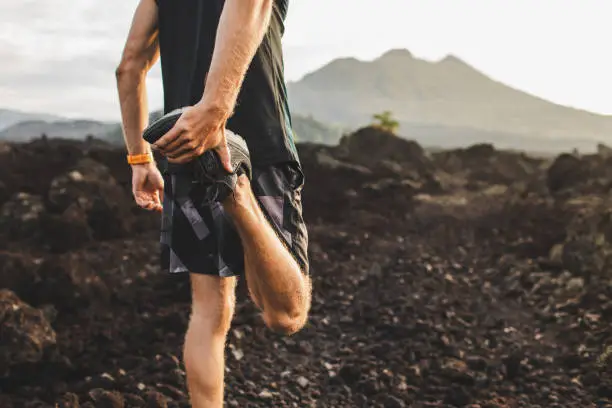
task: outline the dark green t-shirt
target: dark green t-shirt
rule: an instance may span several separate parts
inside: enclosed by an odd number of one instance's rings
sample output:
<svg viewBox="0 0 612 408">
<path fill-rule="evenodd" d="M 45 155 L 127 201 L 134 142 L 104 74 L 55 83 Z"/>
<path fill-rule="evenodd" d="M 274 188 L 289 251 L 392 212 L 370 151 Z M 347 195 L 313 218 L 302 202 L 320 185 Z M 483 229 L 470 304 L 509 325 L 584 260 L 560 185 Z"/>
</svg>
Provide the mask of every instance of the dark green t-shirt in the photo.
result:
<svg viewBox="0 0 612 408">
<path fill-rule="evenodd" d="M 298 160 L 295 148 L 285 82 L 283 56 L 281 42 L 289 0 L 275 0 L 269 29 L 250 66 L 241 89 L 233 116 L 228 121 L 227 128 L 244 137 L 247 142 L 254 165 L 265 165 Z M 195 104 L 202 98 L 206 74 L 209 70 L 214 47 L 217 28 L 225 0 L 157 0 L 159 8 L 159 37 L 164 96 L 164 109 L 166 113 L 178 108 Z"/>
</svg>

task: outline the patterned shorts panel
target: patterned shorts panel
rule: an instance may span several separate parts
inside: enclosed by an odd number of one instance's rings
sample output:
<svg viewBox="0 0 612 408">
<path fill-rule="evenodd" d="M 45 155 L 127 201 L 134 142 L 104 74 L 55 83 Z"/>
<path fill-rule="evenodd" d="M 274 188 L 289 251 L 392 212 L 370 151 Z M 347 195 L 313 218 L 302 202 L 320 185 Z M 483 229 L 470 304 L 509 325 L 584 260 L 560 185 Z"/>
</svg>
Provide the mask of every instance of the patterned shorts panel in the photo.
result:
<svg viewBox="0 0 612 408">
<path fill-rule="evenodd" d="M 189 272 L 226 277 L 244 274 L 244 256 L 241 242 L 231 219 L 224 210 L 222 204 L 218 203 L 211 205 L 203 204 L 198 198 L 202 186 L 195 181 L 191 174 L 164 174 L 165 185 L 161 233 L 161 267 L 171 273 Z M 277 165 L 254 168 L 251 184 L 255 196 L 264 214 L 279 237 L 289 250 L 305 274 L 309 273 L 307 252 L 308 235 L 302 214 L 301 192 L 304 184 L 304 178 L 299 166 L 291 162 Z"/>
</svg>

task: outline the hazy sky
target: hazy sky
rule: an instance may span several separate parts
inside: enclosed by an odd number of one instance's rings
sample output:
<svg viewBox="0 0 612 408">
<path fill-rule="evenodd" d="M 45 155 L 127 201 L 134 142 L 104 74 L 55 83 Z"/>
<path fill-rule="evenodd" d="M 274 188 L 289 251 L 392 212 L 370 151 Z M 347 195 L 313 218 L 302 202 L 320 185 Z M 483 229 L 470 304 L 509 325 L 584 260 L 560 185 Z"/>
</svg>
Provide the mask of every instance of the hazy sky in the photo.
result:
<svg viewBox="0 0 612 408">
<path fill-rule="evenodd" d="M 612 37 L 612 0 L 291 0 L 284 45 L 286 54 L 286 74 L 288 79 L 295 80 L 336 57 L 351 56 L 366 60 L 374 58 L 391 48 L 407 48 L 417 57 L 436 61 L 451 52 L 495 79 L 558 103 L 612 115 L 612 55 L 610 44 Z M 116 120 L 119 116 L 114 79 L 114 73 L 137 0 L 1 0 L 0 5 L 0 107 L 80 117 Z M 160 68 L 156 67 L 149 77 L 151 108 L 161 108 Z"/>
</svg>

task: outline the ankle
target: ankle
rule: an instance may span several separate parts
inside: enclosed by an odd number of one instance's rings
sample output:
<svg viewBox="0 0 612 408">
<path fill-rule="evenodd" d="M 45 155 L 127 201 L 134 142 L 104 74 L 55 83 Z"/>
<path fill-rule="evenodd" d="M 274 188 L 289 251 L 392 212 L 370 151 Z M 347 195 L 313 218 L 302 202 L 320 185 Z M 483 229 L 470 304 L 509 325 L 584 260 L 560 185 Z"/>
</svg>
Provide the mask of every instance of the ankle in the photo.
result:
<svg viewBox="0 0 612 408">
<path fill-rule="evenodd" d="M 238 179 L 234 190 L 223 202 L 224 207 L 231 213 L 243 212 L 246 210 L 253 210 L 253 205 L 256 204 L 251 188 L 250 181 L 246 175 L 241 175 Z"/>
</svg>

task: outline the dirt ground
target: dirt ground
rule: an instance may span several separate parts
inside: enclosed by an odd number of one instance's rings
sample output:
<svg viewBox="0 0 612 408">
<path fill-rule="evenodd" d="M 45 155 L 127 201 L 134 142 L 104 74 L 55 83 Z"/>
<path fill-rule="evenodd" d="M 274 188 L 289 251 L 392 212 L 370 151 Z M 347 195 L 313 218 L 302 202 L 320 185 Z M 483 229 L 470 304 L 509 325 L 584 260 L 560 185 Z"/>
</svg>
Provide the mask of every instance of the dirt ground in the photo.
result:
<svg viewBox="0 0 612 408">
<path fill-rule="evenodd" d="M 609 274 L 612 249 L 612 206 L 608 198 L 612 179 L 612 161 L 606 148 L 591 156 L 563 155 L 548 161 L 483 145 L 428 155 L 419 145 L 369 127 L 343 139 L 338 147 L 299 145 L 305 173 L 304 214 L 309 226 L 314 298 L 308 327 L 290 338 L 268 332 L 241 282 L 237 312 L 227 344 L 226 407 L 606 407 L 612 394 L 604 348 L 609 343 L 612 314 L 612 281 Z M 23 145 L 0 145 L 0 407 L 188 407 L 181 350 L 189 309 L 189 286 L 184 276 L 167 276 L 158 269 L 158 216 L 135 208 L 129 190 L 130 175 L 123 152 L 100 143 L 39 140 Z"/>
</svg>

